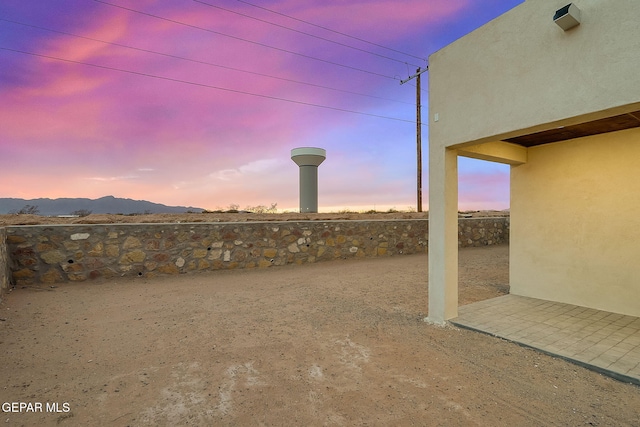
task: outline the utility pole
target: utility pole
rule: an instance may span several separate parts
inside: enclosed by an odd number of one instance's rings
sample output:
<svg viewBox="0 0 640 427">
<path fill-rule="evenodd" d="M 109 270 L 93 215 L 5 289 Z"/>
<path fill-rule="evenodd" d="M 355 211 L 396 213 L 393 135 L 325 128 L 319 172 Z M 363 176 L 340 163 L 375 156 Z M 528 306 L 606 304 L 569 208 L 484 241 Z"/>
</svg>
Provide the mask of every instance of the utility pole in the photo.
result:
<svg viewBox="0 0 640 427">
<path fill-rule="evenodd" d="M 416 131 L 417 147 L 417 212 L 422 212 L 422 155 L 421 132 L 421 74 L 429 70 L 427 65 L 426 67 L 417 69 L 415 74 L 400 82 L 401 85 L 415 78 L 416 78 L 416 117 L 417 115 L 416 123 L 417 127 Z"/>
</svg>

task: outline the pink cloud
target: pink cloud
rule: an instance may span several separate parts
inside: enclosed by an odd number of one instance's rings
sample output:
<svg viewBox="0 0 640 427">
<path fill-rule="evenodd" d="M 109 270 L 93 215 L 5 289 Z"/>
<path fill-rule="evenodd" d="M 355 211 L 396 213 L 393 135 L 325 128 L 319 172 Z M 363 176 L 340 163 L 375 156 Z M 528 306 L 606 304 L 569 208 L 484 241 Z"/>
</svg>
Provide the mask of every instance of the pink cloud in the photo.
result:
<svg viewBox="0 0 640 427">
<path fill-rule="evenodd" d="M 55 140 L 63 145 L 65 141 L 72 141 L 76 139 L 89 138 L 97 134 L 101 126 L 98 120 L 101 109 L 99 104 L 80 100 L 70 103 L 62 103 L 55 101 L 45 100 L 41 102 L 37 102 L 32 98 L 25 102 L 14 99 L 13 108 L 5 110 L 0 117 L 0 133 L 5 139 L 4 144 L 11 140 L 18 140 L 25 144 L 22 149 L 27 149 L 38 140 Z"/>
<path fill-rule="evenodd" d="M 93 39 L 102 40 L 108 42 L 116 42 L 122 39 L 126 35 L 130 20 L 127 14 L 123 13 L 102 14 L 100 21 L 88 21 L 92 23 L 98 22 L 97 26 L 88 30 L 78 31 L 86 38 L 81 38 L 66 36 L 57 36 L 51 39 L 45 48 L 46 54 L 63 58 L 74 61 L 85 61 L 105 55 L 109 48 L 107 44 L 97 42 L 87 39 Z"/>
<path fill-rule="evenodd" d="M 383 120 L 211 88 L 51 60 L 35 59 L 21 72 L 30 77 L 24 87 L 2 89 L 3 99 L 11 104 L 0 113 L 0 159 L 4 167 L 0 185 L 26 194 L 30 191 L 32 197 L 99 197 L 110 193 L 119 197 L 144 198 L 168 204 L 189 204 L 209 208 L 236 203 L 241 205 L 277 203 L 281 207 L 297 205 L 297 168 L 289 158 L 289 149 L 310 144 L 331 147 L 329 160 L 321 168 L 321 205 L 353 207 L 387 203 L 403 209 L 414 202 L 414 179 L 404 171 L 414 160 L 398 153 L 400 144 L 413 144 L 411 133 L 404 136 L 405 126 Z M 100 4 L 100 21 L 78 18 L 79 27 L 69 31 L 103 40 L 283 77 L 373 94 L 383 90 L 401 98 L 409 92 L 411 102 L 415 91 L 399 89 L 397 81 L 382 79 L 336 67 Z M 413 107 L 392 105 L 369 99 L 95 42 L 59 35 L 52 37 L 39 52 L 60 57 L 213 86 L 327 106 L 394 116 L 406 113 L 412 119 Z M 432 23 L 450 19 L 470 1 L 436 0 L 409 0 L 401 5 L 391 0 L 359 3 L 336 0 L 312 3 L 282 0 L 267 7 L 383 44 L 412 36 Z M 169 2 L 120 2 L 171 19 L 340 62 L 378 69 L 378 63 L 362 61 L 358 53 L 191 2 L 177 7 Z M 319 34 L 323 32 L 239 3 L 235 6 L 248 13 Z M 497 199 L 470 180 L 462 190 L 461 203 L 474 202 L 473 195 L 485 194 L 492 200 Z M 405 65 L 380 65 L 382 71 L 392 75 L 407 71 Z M 364 151 L 367 155 L 349 156 L 356 150 Z"/>
<path fill-rule="evenodd" d="M 91 76 L 79 72 L 80 70 L 71 68 L 66 73 L 46 79 L 46 83 L 36 86 L 32 86 L 16 92 L 16 96 L 23 97 L 60 97 L 60 98 L 78 94 L 86 94 L 103 85 L 107 80 L 105 77 Z"/>
</svg>

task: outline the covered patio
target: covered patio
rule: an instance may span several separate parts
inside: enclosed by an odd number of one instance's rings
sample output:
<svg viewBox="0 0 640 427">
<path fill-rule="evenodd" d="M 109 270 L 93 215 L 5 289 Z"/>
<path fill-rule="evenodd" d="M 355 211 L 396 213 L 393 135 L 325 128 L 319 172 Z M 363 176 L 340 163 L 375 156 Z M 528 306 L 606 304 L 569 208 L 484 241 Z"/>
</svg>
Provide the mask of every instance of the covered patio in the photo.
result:
<svg viewBox="0 0 640 427">
<path fill-rule="evenodd" d="M 635 325 L 640 312 L 637 296 L 640 290 L 637 243 L 640 237 L 637 225 L 640 185 L 637 163 L 640 153 L 640 88 L 637 71 L 640 61 L 635 53 L 640 29 L 632 17 L 640 14 L 640 2 L 627 1 L 610 4 L 585 0 L 568 5 L 562 0 L 528 0 L 496 19 L 429 56 L 429 321 L 440 324 L 450 321 L 464 324 L 475 308 L 459 306 L 457 225 L 458 217 L 458 156 L 510 164 L 510 297 L 481 312 L 486 319 L 476 319 L 469 326 L 584 363 L 637 378 L 638 353 L 627 344 L 637 341 L 640 331 L 617 331 L 601 321 L 611 319 Z M 582 15 L 575 26 L 567 29 L 553 20 L 569 6 Z M 541 305 L 532 312 L 526 306 L 516 306 L 517 314 L 502 304 L 523 301 Z M 563 315 L 536 312 L 543 307 L 563 307 Z M 557 327 L 553 321 L 568 322 Z"/>
</svg>

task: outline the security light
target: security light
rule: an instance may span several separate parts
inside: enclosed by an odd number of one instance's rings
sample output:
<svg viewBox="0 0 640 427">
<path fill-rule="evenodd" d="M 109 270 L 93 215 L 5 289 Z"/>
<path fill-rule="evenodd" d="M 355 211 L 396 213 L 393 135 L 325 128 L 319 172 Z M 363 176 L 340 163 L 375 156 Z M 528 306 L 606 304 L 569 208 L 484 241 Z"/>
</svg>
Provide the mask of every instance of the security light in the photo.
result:
<svg viewBox="0 0 640 427">
<path fill-rule="evenodd" d="M 580 24 L 580 10 L 572 3 L 567 5 L 556 11 L 553 19 L 556 24 L 565 31 L 566 31 Z"/>
</svg>

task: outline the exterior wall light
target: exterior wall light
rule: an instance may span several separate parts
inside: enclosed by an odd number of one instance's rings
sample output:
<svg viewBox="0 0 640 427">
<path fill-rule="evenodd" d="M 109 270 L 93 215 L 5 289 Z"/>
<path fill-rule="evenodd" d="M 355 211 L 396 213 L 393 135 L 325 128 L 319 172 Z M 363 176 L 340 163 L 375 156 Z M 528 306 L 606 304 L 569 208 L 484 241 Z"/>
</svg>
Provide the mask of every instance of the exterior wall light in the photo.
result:
<svg viewBox="0 0 640 427">
<path fill-rule="evenodd" d="M 565 31 L 566 31 L 580 24 L 580 17 L 581 13 L 577 6 L 572 3 L 567 5 L 556 11 L 553 19 L 556 24 Z"/>
</svg>

